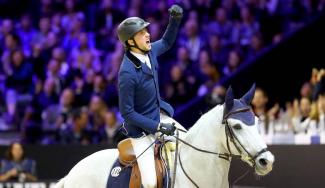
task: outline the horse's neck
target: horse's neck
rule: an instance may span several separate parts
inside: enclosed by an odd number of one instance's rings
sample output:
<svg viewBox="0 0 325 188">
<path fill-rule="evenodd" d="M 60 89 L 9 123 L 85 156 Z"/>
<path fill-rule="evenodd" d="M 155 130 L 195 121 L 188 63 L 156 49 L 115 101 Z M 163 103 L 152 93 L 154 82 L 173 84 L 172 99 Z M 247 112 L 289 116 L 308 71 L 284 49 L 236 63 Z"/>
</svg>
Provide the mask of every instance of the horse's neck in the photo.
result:
<svg viewBox="0 0 325 188">
<path fill-rule="evenodd" d="M 228 175 L 230 163 L 224 159 L 220 158 L 216 155 L 202 152 L 195 150 L 192 148 L 183 144 L 179 148 L 180 159 L 185 171 L 196 184 L 200 187 L 228 187 Z M 196 147 L 202 149 L 219 153 L 226 153 L 225 147 L 223 147 L 221 139 L 225 139 L 224 127 L 221 126 L 222 119 L 211 118 L 208 113 L 206 117 L 202 117 L 189 131 L 187 136 L 185 140 Z M 176 181 L 177 182 L 176 187 L 195 187 L 190 181 L 185 175 L 183 171 L 178 160 L 177 174 Z M 218 109 L 214 109 L 216 114 L 211 114 L 216 116 L 222 114 L 222 108 Z"/>
</svg>

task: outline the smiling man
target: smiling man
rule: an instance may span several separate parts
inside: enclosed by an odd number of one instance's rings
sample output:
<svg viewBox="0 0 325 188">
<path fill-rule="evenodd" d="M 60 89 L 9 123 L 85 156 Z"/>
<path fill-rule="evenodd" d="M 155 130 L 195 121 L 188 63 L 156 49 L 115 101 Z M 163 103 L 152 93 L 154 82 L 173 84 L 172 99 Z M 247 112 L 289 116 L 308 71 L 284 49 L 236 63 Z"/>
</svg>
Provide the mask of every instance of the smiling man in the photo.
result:
<svg viewBox="0 0 325 188">
<path fill-rule="evenodd" d="M 176 38 L 177 33 L 183 14 L 182 8 L 177 5 L 173 5 L 169 10 L 170 16 L 169 23 L 163 37 L 158 41 L 151 43 L 149 34 L 147 28 L 149 23 L 138 17 L 130 17 L 121 22 L 117 29 L 119 39 L 123 44 L 125 48 L 125 54 L 119 72 L 118 82 L 119 92 L 119 106 L 122 116 L 125 121 L 123 125 L 124 130 L 131 139 L 134 152 L 137 158 L 155 139 L 155 133 L 160 132 L 166 135 L 173 135 L 176 128 L 173 124 L 160 122 L 161 116 L 167 115 L 172 117 L 174 112 L 173 108 L 167 103 L 161 100 L 159 92 L 158 77 L 157 69 L 158 67 L 157 57 L 171 48 Z M 137 161 L 140 169 L 142 184 L 144 188 L 153 188 L 157 185 L 154 157 L 154 146 L 152 146 L 146 152 L 139 157 Z"/>
</svg>

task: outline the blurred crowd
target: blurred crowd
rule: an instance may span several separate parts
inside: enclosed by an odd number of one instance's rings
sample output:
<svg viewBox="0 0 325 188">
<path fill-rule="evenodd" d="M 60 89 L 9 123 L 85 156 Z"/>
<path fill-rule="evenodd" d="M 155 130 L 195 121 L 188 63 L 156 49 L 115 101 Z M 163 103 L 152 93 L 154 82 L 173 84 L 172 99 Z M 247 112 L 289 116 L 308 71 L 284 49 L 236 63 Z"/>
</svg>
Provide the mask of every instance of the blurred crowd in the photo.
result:
<svg viewBox="0 0 325 188">
<path fill-rule="evenodd" d="M 314 144 L 325 143 L 325 69 L 313 69 L 310 80 L 306 81 L 302 86 L 300 90 L 300 96 L 296 98 L 292 101 L 288 101 L 282 109 L 278 103 L 269 109 L 266 107 L 268 100 L 267 94 L 261 89 L 257 90 L 253 101 L 253 105 L 256 113 L 260 116 L 261 124 L 261 131 L 263 135 L 265 135 L 268 142 L 277 143 L 285 143 L 290 144 L 294 143 L 299 144 L 308 144 L 312 143 Z"/>
<path fill-rule="evenodd" d="M 221 78 L 231 75 L 243 64 L 254 58 L 268 46 L 280 42 L 282 38 L 302 27 L 324 10 L 325 0 L 154 0 L 146 1 L 134 0 L 27 0 L 17 9 L 18 0 L 2 0 L 0 4 L 1 9 L 0 18 L 0 129 L 5 130 L 13 130 L 21 132 L 22 141 L 26 143 L 54 144 L 58 143 L 69 144 L 95 144 L 102 143 L 115 145 L 123 136 L 118 130 L 122 120 L 118 111 L 117 74 L 124 50 L 117 37 L 116 28 L 120 21 L 127 17 L 134 16 L 141 17 L 150 22 L 149 29 L 152 41 L 159 40 L 168 23 L 168 9 L 171 4 L 177 3 L 183 7 L 185 14 L 176 43 L 168 53 L 161 57 L 159 70 L 161 95 L 176 108 L 184 104 L 194 97 L 212 93 L 206 98 L 211 106 L 223 101 L 222 95 L 216 95 L 225 91 L 221 85 L 216 85 Z M 296 108 L 312 101 L 306 97 L 292 104 L 292 113 L 301 119 L 307 112 L 299 112 Z M 262 107 L 255 107 L 258 113 L 273 121 L 274 117 L 265 114 L 277 114 L 280 107 L 274 106 L 270 112 L 266 113 Z M 266 125 L 266 127 L 274 127 L 273 131 L 294 130 L 290 127 L 286 128 Z M 256 96 L 267 98 L 266 94 L 260 89 Z M 307 129 L 299 126 L 293 131 L 302 131 Z M 259 99 L 264 104 L 266 99 Z"/>
</svg>

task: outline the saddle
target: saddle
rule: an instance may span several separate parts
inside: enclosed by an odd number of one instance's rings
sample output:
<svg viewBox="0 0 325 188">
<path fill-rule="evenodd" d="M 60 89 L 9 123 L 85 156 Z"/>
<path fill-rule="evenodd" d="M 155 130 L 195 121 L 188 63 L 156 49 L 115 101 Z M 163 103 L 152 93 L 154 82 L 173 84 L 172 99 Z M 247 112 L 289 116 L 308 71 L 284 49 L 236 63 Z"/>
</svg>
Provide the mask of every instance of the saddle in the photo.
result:
<svg viewBox="0 0 325 188">
<path fill-rule="evenodd" d="M 127 166 L 131 164 L 133 161 L 132 168 L 132 170 L 130 179 L 129 188 L 140 188 L 141 186 L 141 176 L 138 164 L 137 162 L 134 162 L 136 160 L 136 156 L 135 156 L 130 138 L 120 141 L 117 147 L 119 152 L 119 161 L 122 165 Z M 163 179 L 166 174 L 166 170 L 163 159 L 160 156 L 160 145 L 155 145 L 155 164 L 157 180 L 157 188 L 163 188 L 163 183 L 164 185 Z"/>
</svg>

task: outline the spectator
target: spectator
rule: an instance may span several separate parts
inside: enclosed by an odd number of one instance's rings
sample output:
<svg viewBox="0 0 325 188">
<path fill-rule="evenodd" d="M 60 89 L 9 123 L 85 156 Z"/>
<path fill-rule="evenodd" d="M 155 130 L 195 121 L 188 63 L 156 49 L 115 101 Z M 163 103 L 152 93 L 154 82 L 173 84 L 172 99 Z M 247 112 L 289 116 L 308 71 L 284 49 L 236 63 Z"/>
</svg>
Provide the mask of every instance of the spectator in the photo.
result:
<svg viewBox="0 0 325 188">
<path fill-rule="evenodd" d="M 36 90 L 30 105 L 26 108 L 24 116 L 22 120 L 22 127 L 24 131 L 24 134 L 22 140 L 26 143 L 37 143 L 41 140 L 43 136 L 42 125 L 42 115 L 44 115 L 45 109 L 47 109 L 49 106 L 57 104 L 59 100 L 58 94 L 55 91 L 55 85 L 54 80 L 53 80 L 49 78 L 45 80 L 44 85 L 40 79 L 38 83 L 40 88 Z"/>
<path fill-rule="evenodd" d="M 36 30 L 33 27 L 33 22 L 30 15 L 26 14 L 21 17 L 20 26 L 17 30 L 17 33 L 20 38 L 23 50 L 24 53 L 26 57 L 30 57 L 32 53 L 32 49 L 31 47 L 33 39 L 34 38 L 36 34 Z"/>
<path fill-rule="evenodd" d="M 118 142 L 126 138 L 126 136 L 120 131 L 121 123 L 117 117 L 116 113 L 114 111 L 110 111 L 108 110 L 105 115 L 104 119 L 105 123 L 105 126 L 100 129 L 99 131 L 101 143 L 103 143 L 106 145 L 112 146 L 113 147 L 117 147 Z"/>
<path fill-rule="evenodd" d="M 292 118 L 292 122 L 294 127 L 295 132 L 298 134 L 304 134 L 313 135 L 318 133 L 317 125 L 317 121 L 313 119 L 309 116 L 311 112 L 311 101 L 309 98 L 303 97 L 302 97 L 299 102 L 296 100 L 295 99 L 294 106 L 294 113 Z"/>
<path fill-rule="evenodd" d="M 228 58 L 227 64 L 226 65 L 223 69 L 223 75 L 225 76 L 229 76 L 235 72 L 238 68 L 242 62 L 242 58 L 241 53 L 237 50 L 233 50 L 231 51 L 230 52 Z"/>
<path fill-rule="evenodd" d="M 14 24 L 12 20 L 10 19 L 3 19 L 1 24 L 0 39 L 0 45 L 1 49 L 3 49 L 5 45 L 5 40 L 7 39 L 5 39 L 7 35 L 12 34 L 14 28 Z"/>
<path fill-rule="evenodd" d="M 82 34 L 83 28 L 83 20 L 76 18 L 75 18 L 71 20 L 68 27 L 67 26 L 68 30 L 67 30 L 65 35 L 63 38 L 62 45 L 64 49 L 64 51 L 70 54 L 71 50 L 78 47 L 78 39 L 81 32 Z M 62 27 L 65 28 L 67 27 Z"/>
<path fill-rule="evenodd" d="M 34 44 L 38 43 L 42 45 L 46 42 L 46 38 L 49 32 L 50 32 L 51 26 L 51 21 L 49 17 L 42 17 L 39 22 L 39 30 L 34 36 L 33 40 L 33 44 Z"/>
<path fill-rule="evenodd" d="M 189 52 L 186 47 L 180 46 L 177 50 L 177 59 L 170 62 L 164 66 L 159 70 L 159 77 L 161 74 L 161 79 L 164 83 L 168 81 L 170 81 L 171 71 L 172 67 L 176 65 L 181 69 L 181 72 L 185 75 L 183 75 L 190 84 L 194 86 L 194 90 L 198 89 L 197 88 L 196 84 L 198 83 L 197 78 L 199 65 L 190 60 L 189 53 Z"/>
<path fill-rule="evenodd" d="M 242 48 L 246 48 L 249 45 L 252 38 L 254 34 L 259 33 L 260 29 L 259 28 L 259 23 L 255 21 L 255 19 L 251 11 L 248 7 L 244 6 L 245 7 L 241 7 L 240 11 L 241 21 L 235 25 L 232 35 L 233 44 L 238 45 Z"/>
<path fill-rule="evenodd" d="M 149 26 L 149 31 L 151 34 L 151 39 L 153 42 L 159 40 L 161 33 L 161 25 L 160 23 L 156 21 L 156 22 L 151 23 Z"/>
<path fill-rule="evenodd" d="M 286 109 L 281 109 L 279 104 L 275 104 L 270 110 L 269 108 L 268 115 L 267 113 L 269 120 L 269 130 L 268 134 L 272 135 L 281 134 L 293 134 L 294 130 L 291 119 L 293 112 L 293 108 L 291 103 L 287 101 L 286 105 Z"/>
<path fill-rule="evenodd" d="M 321 95 L 320 93 L 317 103 L 319 118 L 319 127 L 320 133 L 324 135 L 325 133 L 325 93 L 322 93 Z"/>
<path fill-rule="evenodd" d="M 199 62 L 201 74 L 203 75 L 203 84 L 199 87 L 198 91 L 198 95 L 201 96 L 205 95 L 207 93 L 212 91 L 212 89 L 217 82 L 219 81 L 220 77 L 220 72 L 218 68 L 211 60 L 210 54 L 206 50 L 202 50 L 200 53 Z"/>
<path fill-rule="evenodd" d="M 59 45 L 60 39 L 59 35 L 52 31 L 48 33 L 46 37 L 46 40 L 41 47 L 42 51 L 42 55 L 45 61 L 47 62 L 51 57 L 52 54 L 53 56 L 53 58 L 56 59 L 56 57 L 54 57 L 54 49 Z M 64 61 L 65 60 L 61 60 L 60 62 Z M 53 51 L 53 55 L 52 53 Z M 64 58 L 64 55 L 63 56 Z"/>
<path fill-rule="evenodd" d="M 185 103 L 186 102 L 193 96 L 193 92 L 191 90 L 191 85 L 187 81 L 183 71 L 181 70 L 180 66 L 176 65 L 174 65 L 171 69 L 170 76 L 171 74 L 171 80 L 167 83 L 165 87 L 166 95 L 166 99 L 177 106 L 178 106 Z"/>
<path fill-rule="evenodd" d="M 19 37 L 15 34 L 10 34 L 5 35 L 4 42 L 4 46 L 3 46 L 1 59 L 2 63 L 1 67 L 5 74 L 9 75 L 12 74 L 12 69 L 10 64 L 11 58 L 12 53 L 16 50 L 19 50 L 20 46 L 20 41 Z"/>
<path fill-rule="evenodd" d="M 189 52 L 186 47 L 182 47 L 182 46 L 178 48 L 177 53 L 177 60 L 176 65 L 177 63 L 180 67 L 182 71 L 187 71 L 188 73 L 186 74 L 192 74 L 196 71 L 199 66 L 195 66 L 194 68 L 194 64 L 192 60 L 191 62 L 189 55 Z"/>
<path fill-rule="evenodd" d="M 34 75 L 38 78 L 45 81 L 47 69 L 46 71 L 47 62 L 49 61 L 50 57 L 47 50 L 43 50 L 41 44 L 34 44 L 32 47 L 32 53 L 30 59 L 31 64 L 32 62 Z"/>
<path fill-rule="evenodd" d="M 78 45 L 72 49 L 71 53 L 70 54 L 70 63 L 74 68 L 78 68 L 84 72 L 85 72 L 85 69 L 92 69 L 96 72 L 98 72 L 102 69 L 100 60 L 99 59 L 99 54 L 98 50 L 91 46 L 89 40 L 89 36 L 84 32 L 83 32 L 79 34 L 78 41 Z"/>
<path fill-rule="evenodd" d="M 18 93 L 22 94 L 31 93 L 32 91 L 32 78 L 33 72 L 32 65 L 28 62 L 23 53 L 21 50 L 16 50 L 12 52 L 10 59 L 11 72 L 7 75 L 6 86 L 6 87 L 14 90 Z"/>
<path fill-rule="evenodd" d="M 264 90 L 260 88 L 256 88 L 253 100 L 252 101 L 252 105 L 254 112 L 259 119 L 259 130 L 262 135 L 268 134 L 268 133 L 270 130 L 270 123 L 268 115 L 267 105 L 268 101 L 268 97 Z"/>
<path fill-rule="evenodd" d="M 302 86 L 300 90 L 300 95 L 301 97 L 310 98 L 312 97 L 313 87 L 311 83 L 309 82 L 305 82 Z"/>
<path fill-rule="evenodd" d="M 57 35 L 62 35 L 63 33 L 63 29 L 61 23 L 62 18 L 62 14 L 60 12 L 56 12 L 51 18 L 51 24 L 52 22 L 51 31 L 53 32 Z"/>
<path fill-rule="evenodd" d="M 262 36 L 259 34 L 254 34 L 251 39 L 250 44 L 247 49 L 246 56 L 245 60 L 246 59 L 252 59 L 256 57 L 262 50 L 264 46 Z"/>
<path fill-rule="evenodd" d="M 61 22 L 62 28 L 64 28 L 68 34 L 69 32 L 73 33 L 80 30 L 77 30 L 82 28 L 78 26 L 81 26 L 85 19 L 85 16 L 83 12 L 77 10 L 77 8 L 76 1 L 72 0 L 68 0 L 64 1 L 65 14 L 63 16 Z"/>
<path fill-rule="evenodd" d="M 204 38 L 200 35 L 199 29 L 199 25 L 197 21 L 198 20 L 190 19 L 186 21 L 185 26 L 185 35 L 184 37 L 180 39 L 180 44 L 178 45 L 186 47 L 189 52 L 190 59 L 195 62 L 198 60 L 200 51 L 206 45 L 205 42 Z"/>
<path fill-rule="evenodd" d="M 92 93 L 93 89 L 93 85 L 91 84 L 87 84 L 85 80 L 83 75 L 79 69 L 76 69 L 73 82 L 71 83 L 71 87 L 75 92 L 75 105 L 78 107 L 87 106 L 89 103 Z"/>
<path fill-rule="evenodd" d="M 7 74 L 6 85 L 7 90 L 6 93 L 6 101 L 8 113 L 8 118 L 7 120 L 9 124 L 14 123 L 15 116 L 18 115 L 16 111 L 17 109 L 17 105 L 26 106 L 31 100 L 31 94 L 33 89 L 32 87 L 33 83 L 32 78 L 33 74 L 32 65 L 28 62 L 26 60 L 21 50 L 16 50 L 12 52 L 10 60 L 10 71 L 8 76 Z"/>
<path fill-rule="evenodd" d="M 225 99 L 226 89 L 223 85 L 218 84 L 213 87 L 212 92 L 211 92 L 207 95 L 205 99 L 208 106 L 208 109 L 211 109 L 217 105 L 219 105 L 223 104 Z"/>
<path fill-rule="evenodd" d="M 325 69 L 317 70 L 318 69 L 313 69 L 312 73 L 312 77 L 310 82 L 312 85 L 312 90 L 313 88 L 312 99 L 316 101 L 319 95 L 320 94 L 325 92 Z"/>
<path fill-rule="evenodd" d="M 209 38 L 209 43 L 208 50 L 211 55 L 211 59 L 213 63 L 217 65 L 218 67 L 222 68 L 226 65 L 227 59 L 229 52 L 229 48 L 221 44 L 220 37 L 217 35 L 210 35 Z"/>
<path fill-rule="evenodd" d="M 103 66 L 103 70 L 102 71 L 103 75 L 105 75 L 106 87 L 104 97 L 105 103 L 110 107 L 117 107 L 118 105 L 118 99 L 117 82 L 118 72 L 123 56 L 123 47 L 120 43 L 116 43 L 115 50 L 111 55 L 107 57 Z"/>
<path fill-rule="evenodd" d="M 231 45 L 232 43 L 231 39 L 231 35 L 233 28 L 233 23 L 228 19 L 226 9 L 222 7 L 219 7 L 221 8 L 216 9 L 215 13 L 214 18 L 209 24 L 208 28 L 208 32 L 210 32 L 210 34 L 219 36 L 219 38 L 221 46 L 225 46 L 226 47 Z"/>
<path fill-rule="evenodd" d="M 41 114 L 44 112 L 42 111 L 48 107 L 48 106 L 56 104 L 59 102 L 58 95 L 55 91 L 55 85 L 54 80 L 53 80 L 50 78 L 47 79 L 46 79 L 43 86 L 42 85 L 42 89 L 40 92 L 36 92 L 33 98 L 31 105 L 32 111 L 34 112 L 35 120 L 40 123 L 41 119 Z"/>
<path fill-rule="evenodd" d="M 68 88 L 67 88 L 65 89 L 64 89 L 60 97 L 59 104 L 54 104 L 50 105 L 46 108 L 42 114 L 42 122 L 43 130 L 51 130 L 51 131 L 66 127 L 68 118 L 73 110 L 74 108 L 73 104 L 74 102 L 74 93 L 72 89 Z"/>
<path fill-rule="evenodd" d="M 94 95 L 93 95 L 90 102 L 89 107 L 89 114 L 90 122 L 92 126 L 92 129 L 96 132 L 103 127 L 104 127 L 105 123 L 105 115 L 107 111 L 107 107 L 102 98 L 100 97 L 102 96 Z"/>
<path fill-rule="evenodd" d="M 96 39 L 97 47 L 106 51 L 113 51 L 115 43 L 117 42 L 115 38 L 116 37 L 110 37 L 114 32 L 114 28 L 116 24 L 120 22 L 124 18 L 125 14 L 116 8 L 117 1 L 113 3 L 113 0 L 101 0 L 99 7 L 99 9 L 96 13 L 96 29 L 98 32 Z"/>
<path fill-rule="evenodd" d="M 71 112 L 71 116 L 69 118 L 69 125 L 65 127 L 62 127 L 59 131 L 59 138 L 58 142 L 62 144 L 73 144 L 88 145 L 94 142 L 91 140 L 93 139 L 91 131 L 86 128 L 89 127 L 88 111 L 87 108 L 78 108 L 80 109 L 76 109 Z"/>
<path fill-rule="evenodd" d="M 67 61 L 66 57 L 67 52 L 61 47 L 54 47 L 52 51 L 52 59 L 56 60 L 58 63 L 58 70 L 59 68 L 58 76 L 64 81 L 65 86 L 69 85 L 69 77 L 72 71 L 72 67 Z"/>
<path fill-rule="evenodd" d="M 46 79 L 52 79 L 54 81 L 55 87 L 55 92 L 58 94 L 60 94 L 62 91 L 63 86 L 65 82 L 65 81 L 60 74 L 60 64 L 57 60 L 53 59 L 51 59 L 48 64 L 47 66 Z"/>
<path fill-rule="evenodd" d="M 37 180 L 36 171 L 36 163 L 33 159 L 29 159 L 25 157 L 25 152 L 23 147 L 20 143 L 16 142 L 13 142 L 9 147 L 6 153 L 6 158 L 2 160 L 1 161 L 0 181 L 23 181 L 21 182 L 30 181 L 35 181 Z"/>
</svg>

